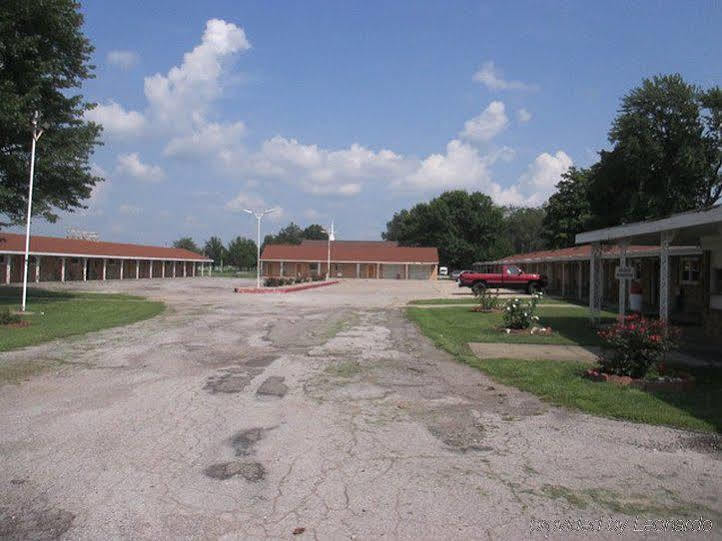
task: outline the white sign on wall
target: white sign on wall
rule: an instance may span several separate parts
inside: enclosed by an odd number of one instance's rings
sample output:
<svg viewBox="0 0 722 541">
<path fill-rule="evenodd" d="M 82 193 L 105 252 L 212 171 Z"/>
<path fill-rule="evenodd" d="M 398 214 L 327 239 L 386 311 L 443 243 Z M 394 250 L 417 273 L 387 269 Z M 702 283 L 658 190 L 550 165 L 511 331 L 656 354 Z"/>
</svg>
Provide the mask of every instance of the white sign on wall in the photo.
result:
<svg viewBox="0 0 722 541">
<path fill-rule="evenodd" d="M 636 278 L 635 267 L 622 267 L 618 266 L 615 270 L 615 278 L 619 280 L 633 280 Z"/>
</svg>

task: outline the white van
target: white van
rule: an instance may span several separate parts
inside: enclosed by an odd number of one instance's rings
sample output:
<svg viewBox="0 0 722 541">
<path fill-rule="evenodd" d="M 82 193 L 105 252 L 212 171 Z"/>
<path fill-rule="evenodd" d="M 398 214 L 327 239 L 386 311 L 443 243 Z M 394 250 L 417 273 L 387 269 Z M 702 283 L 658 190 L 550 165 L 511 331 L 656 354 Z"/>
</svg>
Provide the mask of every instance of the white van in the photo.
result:
<svg viewBox="0 0 722 541">
<path fill-rule="evenodd" d="M 443 267 L 439 267 L 439 273 L 438 273 L 440 277 L 447 277 L 448 275 L 448 267 L 442 266 Z"/>
</svg>

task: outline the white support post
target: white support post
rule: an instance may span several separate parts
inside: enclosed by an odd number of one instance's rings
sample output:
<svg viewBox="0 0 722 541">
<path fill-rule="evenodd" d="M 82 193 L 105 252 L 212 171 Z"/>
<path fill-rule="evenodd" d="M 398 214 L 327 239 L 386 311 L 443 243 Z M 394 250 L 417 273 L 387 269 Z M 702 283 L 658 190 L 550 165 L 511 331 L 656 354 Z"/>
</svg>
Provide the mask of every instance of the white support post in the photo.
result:
<svg viewBox="0 0 722 541">
<path fill-rule="evenodd" d="M 357 263 L 356 266 L 356 277 L 357 279 L 360 278 L 360 263 Z"/>
<path fill-rule="evenodd" d="M 177 263 L 178 262 L 174 261 L 172 263 L 172 278 L 176 278 L 176 271 Z"/>
<path fill-rule="evenodd" d="M 583 277 L 583 261 L 578 261 L 577 280 L 577 297 L 580 301 L 583 297 L 583 283 L 582 285 Z"/>
<path fill-rule="evenodd" d="M 84 282 L 87 281 L 87 276 L 88 260 L 87 258 L 83 258 L 83 280 Z"/>
<path fill-rule="evenodd" d="M 660 266 L 659 317 L 661 321 L 666 323 L 669 319 L 669 313 L 670 297 L 669 292 L 670 288 L 669 271 L 669 251 L 670 243 L 674 235 L 673 232 L 661 232 L 660 255 Z"/>
<path fill-rule="evenodd" d="M 185 261 L 182 262 L 183 268 L 183 278 L 186 278 L 187 276 L 187 265 Z"/>
<path fill-rule="evenodd" d="M 409 278 L 409 263 L 405 264 L 405 280 L 408 280 Z"/>
<path fill-rule="evenodd" d="M 62 256 L 61 261 L 61 283 L 64 283 L 66 279 L 66 258 Z"/>
<path fill-rule="evenodd" d="M 8 254 L 5 256 L 6 260 L 6 265 L 5 282 L 6 284 L 10 284 L 11 272 L 11 265 L 12 255 Z"/>
<path fill-rule="evenodd" d="M 136 260 L 135 279 L 138 280 L 140 275 L 140 260 Z"/>
<path fill-rule="evenodd" d="M 376 266 L 376 279 L 380 279 L 380 263 L 377 263 Z"/>
<path fill-rule="evenodd" d="M 283 277 L 284 275 L 284 263 L 282 260 L 280 263 L 280 276 Z M 330 265 L 329 268 L 327 270 L 327 276 L 330 276 Z"/>
<path fill-rule="evenodd" d="M 34 279 L 37 284 L 40 280 L 40 261 L 41 257 L 39 256 L 35 256 L 35 275 Z"/>
<path fill-rule="evenodd" d="M 119 261 L 120 265 L 119 274 L 119 279 L 122 280 L 123 280 L 124 272 L 124 266 L 125 260 L 121 259 Z"/>
<path fill-rule="evenodd" d="M 166 263 L 165 261 L 161 261 L 161 278 L 165 278 L 165 269 Z"/>
<path fill-rule="evenodd" d="M 102 280 L 104 281 L 106 280 L 107 272 L 107 259 L 105 258 L 103 258 L 102 263 Z"/>
<path fill-rule="evenodd" d="M 628 280 L 624 279 L 619 279 L 619 291 L 618 298 L 619 314 L 618 318 L 620 322 L 624 321 L 626 313 L 627 295 Z M 619 267 L 626 267 L 627 265 L 626 254 L 627 256 L 628 241 L 619 242 L 619 254 L 620 252 L 619 263 Z"/>
<path fill-rule="evenodd" d="M 592 244 L 592 250 L 590 260 L 590 293 L 589 297 L 590 315 L 592 320 L 596 322 L 600 315 L 601 303 L 601 253 L 601 247 L 600 243 L 596 242 Z"/>
<path fill-rule="evenodd" d="M 192 264 L 192 277 L 195 277 L 196 275 L 196 269 L 197 265 L 194 261 Z"/>
</svg>

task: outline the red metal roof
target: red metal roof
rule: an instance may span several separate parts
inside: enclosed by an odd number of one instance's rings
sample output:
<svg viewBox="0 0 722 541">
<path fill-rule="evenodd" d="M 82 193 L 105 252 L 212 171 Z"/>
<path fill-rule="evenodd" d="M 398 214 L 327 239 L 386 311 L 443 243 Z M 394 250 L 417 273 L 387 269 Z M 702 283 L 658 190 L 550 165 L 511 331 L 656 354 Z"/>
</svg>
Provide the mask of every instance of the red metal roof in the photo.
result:
<svg viewBox="0 0 722 541">
<path fill-rule="evenodd" d="M 582 245 L 561 249 L 540 251 L 522 254 L 516 254 L 496 261 L 493 263 L 509 263 L 534 260 L 539 261 L 550 261 L 574 259 L 589 259 L 591 256 L 591 245 Z M 641 245 L 632 245 L 627 247 L 627 256 L 642 255 L 648 254 L 651 255 L 659 251 L 659 246 Z M 619 255 L 619 247 L 615 245 L 602 245 L 603 257 L 611 257 Z"/>
<path fill-rule="evenodd" d="M 183 249 L 142 245 L 73 239 L 31 235 L 30 250 L 32 254 L 43 255 L 78 256 L 120 258 L 183 260 L 204 261 L 212 261 L 202 255 Z M 25 245 L 25 235 L 0 232 L 0 253 L 24 253 Z"/>
<path fill-rule="evenodd" d="M 396 242 L 378 241 L 332 241 L 331 246 L 331 260 L 337 262 L 369 262 L 420 263 L 438 264 L 438 252 L 436 247 L 401 247 Z M 305 241 L 300 245 L 280 244 L 265 245 L 261 260 L 305 261 L 314 262 L 323 262 L 327 260 L 327 241 Z"/>
</svg>

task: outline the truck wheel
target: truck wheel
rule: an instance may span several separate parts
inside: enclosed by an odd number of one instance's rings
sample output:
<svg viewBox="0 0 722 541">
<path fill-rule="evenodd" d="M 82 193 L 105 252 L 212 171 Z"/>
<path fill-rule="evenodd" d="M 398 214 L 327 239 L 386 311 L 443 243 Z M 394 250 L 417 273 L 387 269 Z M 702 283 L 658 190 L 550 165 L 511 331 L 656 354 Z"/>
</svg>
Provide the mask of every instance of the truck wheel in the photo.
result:
<svg viewBox="0 0 722 541">
<path fill-rule="evenodd" d="M 486 288 L 486 284 L 483 282 L 477 282 L 471 288 L 474 295 L 475 296 L 479 297 Z"/>
</svg>

